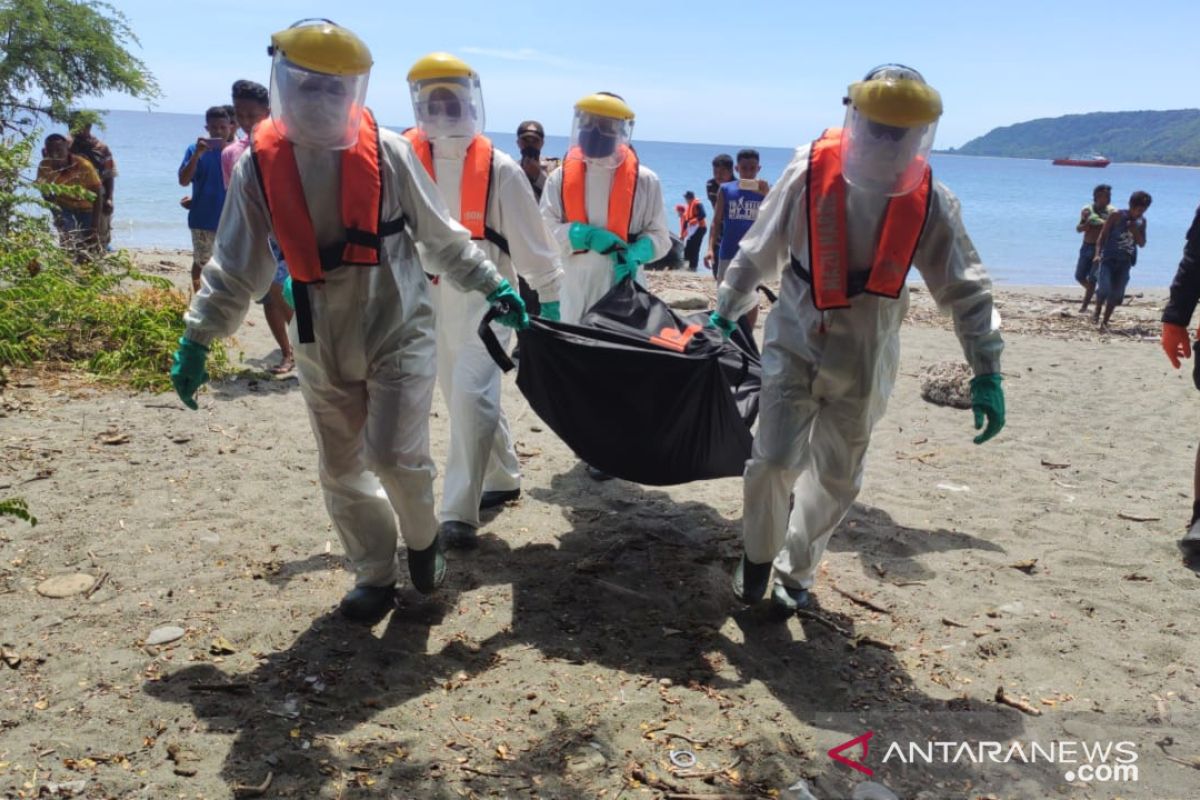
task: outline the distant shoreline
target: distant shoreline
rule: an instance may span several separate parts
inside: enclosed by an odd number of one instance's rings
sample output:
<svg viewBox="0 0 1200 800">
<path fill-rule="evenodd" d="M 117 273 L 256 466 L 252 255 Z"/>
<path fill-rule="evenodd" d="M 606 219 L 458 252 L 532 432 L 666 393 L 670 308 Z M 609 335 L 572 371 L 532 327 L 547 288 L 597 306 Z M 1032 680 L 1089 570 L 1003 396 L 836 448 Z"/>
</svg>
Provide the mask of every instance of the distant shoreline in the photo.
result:
<svg viewBox="0 0 1200 800">
<path fill-rule="evenodd" d="M 1039 162 L 1052 161 L 1050 158 L 993 155 L 972 154 L 948 151 L 934 150 L 931 154 L 940 156 L 1013 160 L 1023 160 Z M 1192 165 L 1170 164 L 1155 162 L 1138 162 L 1112 161 L 1109 166 L 1147 166 L 1165 168 L 1194 169 L 1200 169 L 1200 165 Z"/>
</svg>

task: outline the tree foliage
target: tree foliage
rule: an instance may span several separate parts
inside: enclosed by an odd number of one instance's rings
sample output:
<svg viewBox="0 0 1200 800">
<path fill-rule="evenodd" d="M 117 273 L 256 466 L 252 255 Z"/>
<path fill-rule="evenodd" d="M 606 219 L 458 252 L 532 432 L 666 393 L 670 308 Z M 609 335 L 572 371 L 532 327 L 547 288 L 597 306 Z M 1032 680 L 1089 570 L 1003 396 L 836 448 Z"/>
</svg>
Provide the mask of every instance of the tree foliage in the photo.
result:
<svg viewBox="0 0 1200 800">
<path fill-rule="evenodd" d="M 93 0 L 0 0 L 0 133 L 13 130 L 26 132 L 44 116 L 60 124 L 68 122 L 73 105 L 81 98 L 98 96 L 107 92 L 119 92 L 151 102 L 159 96 L 159 87 L 143 62 L 132 55 L 126 47 L 138 44 L 125 16 L 110 4 Z"/>
<path fill-rule="evenodd" d="M 63 124 L 97 121 L 94 113 L 71 110 L 80 99 L 117 91 L 149 102 L 158 96 L 158 87 L 145 65 L 126 49 L 137 41 L 123 14 L 107 3 L 90 0 L 0 0 L 0 369 L 42 362 L 84 368 L 106 379 L 122 381 L 139 388 L 166 389 L 170 357 L 183 330 L 182 315 L 188 300 L 164 279 L 139 273 L 126 253 L 105 254 L 83 263 L 57 246 L 43 209 L 47 205 L 28 175 L 39 146 L 37 127 L 47 121 Z M 30 519 L 21 501 L 0 502 L 0 514 Z M 219 372 L 225 363 L 223 350 L 213 360 Z"/>
<path fill-rule="evenodd" d="M 1002 156 L 1052 159 L 1081 153 L 1098 152 L 1114 161 L 1154 163 L 1177 165 L 1200 165 L 1200 109 L 1163 111 L 1100 112 L 1034 120 L 996 129 L 969 142 L 955 152 L 966 155 Z"/>
</svg>

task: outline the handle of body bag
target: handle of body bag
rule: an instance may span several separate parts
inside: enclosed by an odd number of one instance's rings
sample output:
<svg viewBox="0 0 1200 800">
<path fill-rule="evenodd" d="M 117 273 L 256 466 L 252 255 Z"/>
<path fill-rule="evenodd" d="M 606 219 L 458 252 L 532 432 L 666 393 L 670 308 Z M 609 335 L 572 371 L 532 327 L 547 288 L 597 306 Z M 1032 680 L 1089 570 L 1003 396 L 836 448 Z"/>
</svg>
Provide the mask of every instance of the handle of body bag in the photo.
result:
<svg viewBox="0 0 1200 800">
<path fill-rule="evenodd" d="M 495 320 L 504 313 L 504 309 L 498 305 L 492 304 L 480 322 L 477 332 L 487 351 L 499 368 L 504 372 L 510 371 L 516 366 L 501 345 L 490 325 Z"/>
<path fill-rule="evenodd" d="M 777 295 L 765 285 L 760 284 L 756 287 L 759 292 L 762 292 L 771 304 L 775 304 L 778 300 Z"/>
</svg>

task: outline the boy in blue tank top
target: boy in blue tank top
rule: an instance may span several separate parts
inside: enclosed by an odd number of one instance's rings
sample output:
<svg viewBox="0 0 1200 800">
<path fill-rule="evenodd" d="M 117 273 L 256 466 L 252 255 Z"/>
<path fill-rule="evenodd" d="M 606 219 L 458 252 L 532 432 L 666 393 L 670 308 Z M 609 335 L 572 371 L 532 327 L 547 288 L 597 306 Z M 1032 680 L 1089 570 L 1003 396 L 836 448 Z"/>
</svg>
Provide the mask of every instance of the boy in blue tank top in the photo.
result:
<svg viewBox="0 0 1200 800">
<path fill-rule="evenodd" d="M 1107 330 L 1114 307 L 1123 301 L 1132 266 L 1136 263 L 1137 249 L 1146 245 L 1146 224 L 1145 213 L 1153 200 L 1148 192 L 1136 191 L 1130 197 L 1129 208 L 1109 215 L 1102 227 L 1097 240 L 1094 262 L 1098 267 L 1095 296 L 1096 302 L 1092 319 L 1102 330 Z M 1101 306 L 1104 316 L 1101 320 Z"/>
<path fill-rule="evenodd" d="M 738 179 L 720 185 L 714 208 L 714 216 L 710 238 L 710 251 L 705 260 L 707 265 L 713 268 L 718 285 L 722 281 L 727 267 L 736 254 L 741 240 L 757 219 L 759 208 L 769 189 L 767 182 L 757 178 L 760 168 L 760 157 L 758 151 L 751 149 L 743 149 L 737 153 L 736 168 Z M 756 323 L 759 308 L 755 307 L 746 316 L 750 331 Z"/>
</svg>

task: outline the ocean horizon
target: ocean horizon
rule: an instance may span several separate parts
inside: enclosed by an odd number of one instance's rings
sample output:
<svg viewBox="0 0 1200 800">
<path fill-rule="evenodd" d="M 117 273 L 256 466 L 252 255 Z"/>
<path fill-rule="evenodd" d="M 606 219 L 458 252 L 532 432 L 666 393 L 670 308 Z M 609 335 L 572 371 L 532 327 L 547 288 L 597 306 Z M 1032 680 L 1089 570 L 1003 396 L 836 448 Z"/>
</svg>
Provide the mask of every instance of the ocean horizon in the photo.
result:
<svg viewBox="0 0 1200 800">
<path fill-rule="evenodd" d="M 1090 201 L 1092 189 L 1098 182 L 1113 185 L 1114 205 L 1121 209 L 1134 190 L 1146 190 L 1155 198 L 1148 214 L 1148 241 L 1131 276 L 1131 286 L 1142 288 L 1167 287 L 1180 260 L 1185 235 L 1200 200 L 1200 176 L 1194 167 L 1117 162 L 1104 169 L 1053 166 L 1049 161 L 936 152 L 932 159 L 935 177 L 944 182 L 962 202 L 964 224 L 994 281 L 999 285 L 1070 286 L 1081 237 L 1074 230 L 1081 207 Z M 97 132 L 112 149 L 120 172 L 115 186 L 114 246 L 135 249 L 190 249 L 190 236 L 179 200 L 189 191 L 178 184 L 176 175 L 186 147 L 203 134 L 203 116 L 170 112 L 111 111 L 105 117 L 105 129 Z M 661 178 L 669 227 L 676 228 L 675 205 L 683 202 L 682 193 L 690 189 L 707 204 L 704 190 L 714 155 L 753 146 L 761 153 L 762 177 L 774 185 L 790 160 L 795 148 L 754 146 L 753 141 L 732 144 L 641 141 L 633 139 L 642 163 Z M 514 132 L 488 132 L 498 149 L 516 154 Z M 567 137 L 549 135 L 546 140 L 544 155 L 565 153 Z M 819 135 L 821 131 L 797 131 L 797 145 Z M 385 125 L 397 131 L 405 126 Z"/>
</svg>

